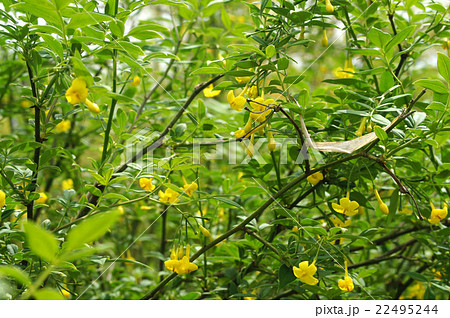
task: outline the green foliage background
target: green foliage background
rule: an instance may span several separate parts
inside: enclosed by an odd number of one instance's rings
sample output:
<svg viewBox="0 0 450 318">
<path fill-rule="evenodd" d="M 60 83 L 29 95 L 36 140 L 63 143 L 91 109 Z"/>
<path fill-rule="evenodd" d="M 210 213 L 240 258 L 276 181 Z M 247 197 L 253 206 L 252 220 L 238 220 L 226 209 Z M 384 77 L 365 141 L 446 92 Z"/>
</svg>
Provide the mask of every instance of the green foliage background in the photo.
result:
<svg viewBox="0 0 450 318">
<path fill-rule="evenodd" d="M 324 1 L 215 1 L 203 0 L 110 1 L 3 0 L 0 6 L 0 172 L 0 189 L 6 193 L 6 205 L 1 209 L 0 237 L 0 297 L 4 299 L 34 298 L 107 299 L 242 299 L 250 297 L 261 299 L 446 299 L 449 295 L 449 232 L 446 218 L 436 225 L 430 224 L 430 202 L 442 209 L 449 198 L 449 118 L 450 46 L 449 3 L 428 1 L 358 1 L 331 0 L 335 12 L 327 12 Z M 236 95 L 246 86 L 235 78 L 248 76 L 261 94 L 276 99 L 277 108 L 269 121 L 276 140 L 293 137 L 294 143 L 269 153 L 265 142 L 256 157 L 243 162 L 246 150 L 237 146 L 238 162 L 230 162 L 227 154 L 215 160 L 216 144 L 227 144 L 248 121 L 248 111 L 232 111 L 225 96 L 232 89 Z M 375 127 L 376 140 L 351 154 L 316 151 L 310 161 L 296 162 L 305 137 L 298 129 L 301 115 L 314 142 L 353 140 L 363 118 L 381 127 L 396 123 L 390 132 Z M 173 247 L 190 244 L 198 271 L 183 275 L 171 274 L 163 265 Z M 71 105 L 63 96 L 75 77 L 84 78 L 89 87 L 89 99 L 98 104 L 102 112 L 97 116 L 90 113 L 83 104 Z M 349 219 L 331 209 L 348 192 L 364 209 L 347 228 L 336 227 L 330 218 Z M 200 186 L 193 196 L 182 195 L 178 203 L 171 205 L 159 202 L 158 191 L 169 187 L 181 193 L 182 176 Z M 292 266 L 316 259 L 318 286 L 304 285 L 293 275 Z M 344 276 L 343 264 L 346 259 L 356 288 L 350 292 L 341 291 L 336 282 Z M 157 148 L 152 154 L 127 163 L 127 151 L 143 145 Z M 157 188 L 149 193 L 138 186 L 140 177 L 152 177 Z M 325 179 L 314 187 L 306 179 L 308 174 L 321 170 Z M 349 58 L 353 60 L 353 76 L 339 76 L 336 70 L 344 67 Z M 373 189 L 377 189 L 390 210 L 387 216 L 380 211 Z M 202 91 L 211 82 L 222 94 L 207 98 Z M 200 163 L 194 158 L 192 142 L 210 141 L 200 146 Z M 59 133 L 56 127 L 63 119 L 71 122 L 70 129 Z M 62 189 L 62 181 L 71 178 L 75 183 L 73 189 Z M 200 223 L 212 233 L 212 241 L 199 232 Z M 49 196 L 45 203 L 35 202 L 43 191 Z M 137 75 L 142 79 L 137 88 L 130 83 Z M 328 45 L 322 46 L 324 29 L 328 37 Z M 257 139 L 267 137 L 267 132 L 257 135 Z"/>
</svg>

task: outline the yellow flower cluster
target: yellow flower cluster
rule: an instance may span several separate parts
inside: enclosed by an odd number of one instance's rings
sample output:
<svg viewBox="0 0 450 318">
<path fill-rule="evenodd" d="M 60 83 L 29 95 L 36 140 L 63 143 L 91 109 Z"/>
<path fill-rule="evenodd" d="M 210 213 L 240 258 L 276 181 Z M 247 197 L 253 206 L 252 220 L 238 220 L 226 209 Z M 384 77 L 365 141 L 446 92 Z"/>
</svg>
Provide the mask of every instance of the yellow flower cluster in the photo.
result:
<svg viewBox="0 0 450 318">
<path fill-rule="evenodd" d="M 164 262 L 164 264 L 167 269 L 175 272 L 180 275 L 192 272 L 198 269 L 198 266 L 192 262 L 189 261 L 190 247 L 191 246 L 187 245 L 186 249 L 186 253 L 187 254 L 183 255 L 183 249 L 181 248 L 171 250 L 170 260 Z"/>
<path fill-rule="evenodd" d="M 299 262 L 299 267 L 294 266 L 293 268 L 293 272 L 296 277 L 300 279 L 303 283 L 310 285 L 315 285 L 319 282 L 319 280 L 312 276 L 317 272 L 317 268 L 315 265 L 315 259 L 310 266 L 308 262 L 309 261 L 304 261 L 300 263 Z"/>
<path fill-rule="evenodd" d="M 65 96 L 68 102 L 73 105 L 81 103 L 85 103 L 89 110 L 94 114 L 100 114 L 100 109 L 97 104 L 93 103 L 88 98 L 87 100 L 88 90 L 86 86 L 86 81 L 80 78 L 75 78 L 72 83 L 68 90 L 66 91 Z"/>
</svg>

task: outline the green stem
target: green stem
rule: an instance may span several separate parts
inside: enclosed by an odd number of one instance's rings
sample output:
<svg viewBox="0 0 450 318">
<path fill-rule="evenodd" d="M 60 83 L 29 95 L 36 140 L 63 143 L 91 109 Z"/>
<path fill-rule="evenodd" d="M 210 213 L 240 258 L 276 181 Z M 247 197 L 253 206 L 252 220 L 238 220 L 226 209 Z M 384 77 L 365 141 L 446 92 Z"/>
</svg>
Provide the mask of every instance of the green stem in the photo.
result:
<svg viewBox="0 0 450 318">
<path fill-rule="evenodd" d="M 107 126 L 105 132 L 104 142 L 102 156 L 101 166 L 103 166 L 106 160 L 110 134 L 111 129 L 114 115 L 115 111 L 115 107 L 117 103 L 117 100 L 113 98 L 111 104 Z M 113 93 L 116 93 L 117 87 L 117 51 L 118 50 L 114 49 L 113 54 Z M 118 2 L 117 0 L 116 3 Z"/>
<path fill-rule="evenodd" d="M 40 131 L 40 123 L 41 119 L 40 112 L 40 107 L 36 101 L 34 106 L 35 114 L 34 118 L 35 122 L 34 124 L 35 138 L 35 142 L 41 144 L 42 142 Z M 32 179 L 31 184 L 32 182 L 33 187 L 32 191 L 35 191 L 37 184 L 37 180 L 39 168 L 40 154 L 41 150 L 41 146 L 38 146 L 34 151 L 33 161 L 35 165 L 35 168 L 33 172 Z M 28 61 L 28 56 L 26 62 L 29 78 L 33 96 L 36 100 L 38 97 L 38 93 L 34 82 L 32 70 Z M 26 206 L 27 208 L 27 220 L 34 220 L 33 211 L 34 204 L 34 200 L 30 200 Z"/>
</svg>

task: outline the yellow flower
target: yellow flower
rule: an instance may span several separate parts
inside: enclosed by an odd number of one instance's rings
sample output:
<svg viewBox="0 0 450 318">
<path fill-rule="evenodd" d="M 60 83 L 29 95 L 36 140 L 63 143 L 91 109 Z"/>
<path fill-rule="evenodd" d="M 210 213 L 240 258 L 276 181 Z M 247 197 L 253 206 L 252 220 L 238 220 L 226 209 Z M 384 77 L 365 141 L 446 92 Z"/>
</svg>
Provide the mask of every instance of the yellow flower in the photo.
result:
<svg viewBox="0 0 450 318">
<path fill-rule="evenodd" d="M 276 142 L 271 131 L 269 131 L 268 134 L 268 150 L 271 152 L 275 150 L 276 148 Z"/>
<path fill-rule="evenodd" d="M 5 205 L 6 197 L 6 195 L 4 191 L 0 190 L 0 209 Z"/>
<path fill-rule="evenodd" d="M 71 122 L 68 120 L 63 120 L 55 126 L 55 129 L 57 133 L 62 133 L 69 130 L 71 127 Z"/>
<path fill-rule="evenodd" d="M 268 99 L 266 100 L 262 97 L 258 97 L 253 101 L 255 102 L 250 102 L 250 106 L 252 107 L 252 112 L 250 113 L 250 117 L 254 120 L 256 120 L 260 122 L 264 122 L 265 121 L 267 116 L 273 111 L 266 106 L 272 106 L 276 102 L 272 99 Z"/>
<path fill-rule="evenodd" d="M 141 78 L 139 76 L 135 76 L 131 82 L 131 85 L 135 87 L 139 86 L 141 81 Z"/>
<path fill-rule="evenodd" d="M 375 195 L 379 205 L 380 209 L 384 214 L 388 215 L 389 213 L 389 209 L 385 203 L 382 200 L 377 190 L 375 189 L 374 188 Z"/>
<path fill-rule="evenodd" d="M 166 203 L 174 204 L 178 202 L 180 200 L 178 199 L 179 193 L 169 188 L 167 188 L 165 192 L 163 192 L 160 190 L 158 194 L 161 202 Z"/>
<path fill-rule="evenodd" d="M 334 8 L 330 1 L 331 0 L 327 0 L 325 1 L 326 3 L 326 10 L 329 14 L 330 13 L 334 12 Z"/>
<path fill-rule="evenodd" d="M 250 141 L 247 141 L 247 145 L 244 141 L 244 146 L 247 154 L 251 159 L 254 155 L 254 151 L 255 153 L 254 146 L 254 134 L 252 134 L 251 137 Z"/>
<path fill-rule="evenodd" d="M 255 296 L 246 296 L 242 299 L 247 300 L 255 300 L 258 298 Z M 252 294 L 256 294 L 256 291 L 254 290 L 250 293 Z M 244 293 L 247 293 L 245 290 Z"/>
<path fill-rule="evenodd" d="M 73 189 L 74 187 L 74 183 L 72 179 L 70 177 L 69 179 L 63 180 L 62 183 L 62 189 L 65 190 Z"/>
<path fill-rule="evenodd" d="M 172 249 L 170 260 L 164 262 L 166 268 L 177 273 L 178 274 L 184 274 L 192 272 L 198 269 L 197 265 L 189 261 L 190 246 L 188 245 L 187 244 L 186 251 L 186 255 L 183 256 L 183 251 L 181 248 L 176 251 Z M 181 260 L 178 259 L 181 258 Z"/>
<path fill-rule="evenodd" d="M 246 134 L 245 130 L 241 129 L 242 130 L 238 130 L 234 132 L 234 136 L 237 138 L 241 138 L 242 137 Z"/>
<path fill-rule="evenodd" d="M 212 240 L 212 235 L 206 228 L 201 225 L 199 225 L 200 232 L 206 237 L 211 240 Z"/>
<path fill-rule="evenodd" d="M 85 80 L 79 78 L 75 78 L 72 82 L 71 86 L 70 86 L 65 95 L 68 102 L 73 105 L 83 102 L 85 103 L 90 111 L 95 114 L 100 114 L 100 109 L 97 104 L 94 103 L 87 99 L 88 91 Z"/>
<path fill-rule="evenodd" d="M 61 292 L 63 296 L 67 299 L 69 299 L 71 297 L 71 293 L 67 291 L 68 288 L 66 284 L 64 287 L 65 288 L 61 288 Z"/>
<path fill-rule="evenodd" d="M 361 121 L 360 125 L 356 133 L 355 134 L 359 137 L 361 137 L 363 134 L 364 133 L 367 119 L 366 117 L 363 117 Z"/>
<path fill-rule="evenodd" d="M 190 184 L 188 184 L 184 178 L 183 176 L 184 186 L 180 188 L 190 197 L 192 196 L 194 192 L 198 189 L 198 184 L 194 182 L 193 182 Z"/>
<path fill-rule="evenodd" d="M 48 200 L 48 196 L 44 193 L 40 193 L 39 192 L 40 196 L 36 201 L 36 204 L 46 204 L 44 203 Z"/>
<path fill-rule="evenodd" d="M 298 226 L 294 226 L 292 229 L 293 232 L 298 233 L 299 231 L 299 230 Z"/>
<path fill-rule="evenodd" d="M 359 206 L 358 202 L 354 201 L 350 201 L 349 197 L 349 193 L 347 193 L 347 197 L 341 198 L 339 202 L 341 204 L 332 203 L 332 204 L 333 209 L 337 212 L 349 216 L 357 215 Z"/>
<path fill-rule="evenodd" d="M 257 97 L 258 95 L 258 90 L 257 86 L 254 86 L 250 87 L 247 91 L 247 96 L 252 99 Z"/>
<path fill-rule="evenodd" d="M 153 178 L 141 178 L 139 181 L 140 187 L 145 190 L 149 191 L 153 191 L 155 189 L 155 185 L 152 184 L 152 182 Z"/>
<path fill-rule="evenodd" d="M 244 132 L 246 133 L 250 132 L 252 128 L 252 124 L 253 122 L 251 117 L 249 117 L 247 122 L 244 128 Z"/>
<path fill-rule="evenodd" d="M 310 285 L 315 285 L 319 282 L 313 275 L 316 273 L 317 269 L 315 265 L 315 259 L 312 264 L 308 266 L 308 261 L 304 261 L 300 263 L 299 262 L 299 267 L 293 267 L 293 271 L 294 275 L 298 278 L 304 283 Z"/>
<path fill-rule="evenodd" d="M 119 212 L 120 216 L 123 216 L 125 214 L 125 210 L 123 206 L 118 206 L 117 209 Z"/>
<path fill-rule="evenodd" d="M 236 79 L 238 82 L 239 83 L 248 83 L 251 79 L 251 77 L 246 76 L 244 77 L 236 77 Z"/>
<path fill-rule="evenodd" d="M 446 218 L 448 213 L 448 207 L 446 203 L 444 203 L 444 208 L 442 209 L 436 209 L 431 201 L 430 204 L 432 209 L 430 217 L 431 218 L 427 220 L 432 224 L 436 224 L 440 222 Z"/>
<path fill-rule="evenodd" d="M 219 90 L 214 90 L 214 88 L 213 84 L 211 84 L 203 90 L 205 97 L 214 97 L 220 94 L 222 92 Z"/>
<path fill-rule="evenodd" d="M 340 67 L 338 68 L 334 71 L 334 75 L 339 78 L 352 78 L 354 77 L 353 73 L 355 72 L 354 69 L 352 62 L 352 58 L 350 57 L 345 61 L 345 65 L 344 68 Z"/>
<path fill-rule="evenodd" d="M 363 215 L 365 211 L 365 207 L 364 206 L 360 206 L 358 209 L 358 214 Z"/>
<path fill-rule="evenodd" d="M 327 47 L 328 45 L 328 38 L 326 33 L 326 29 L 324 29 L 323 32 L 322 42 L 321 42 L 323 47 Z"/>
<path fill-rule="evenodd" d="M 424 284 L 421 282 L 416 282 L 414 285 L 409 288 L 407 293 L 407 297 L 411 299 L 423 300 L 426 288 Z"/>
<path fill-rule="evenodd" d="M 72 83 L 68 90 L 66 91 L 65 96 L 68 102 L 73 105 L 78 103 L 85 102 L 87 97 L 88 91 L 85 80 L 79 78 L 75 78 L 72 82 Z"/>
<path fill-rule="evenodd" d="M 100 113 L 100 109 L 97 104 L 92 102 L 88 99 L 87 100 L 86 98 L 85 103 L 87 106 L 89 110 L 90 111 L 94 114 L 98 114 Z"/>
<path fill-rule="evenodd" d="M 338 282 L 338 285 L 341 290 L 346 291 L 352 291 L 354 288 L 354 286 L 352 278 L 348 276 L 347 261 L 345 261 L 345 275 L 344 279 L 340 279 Z"/>
<path fill-rule="evenodd" d="M 129 250 L 127 250 L 126 255 L 126 259 L 132 261 L 136 261 L 136 259 L 135 258 L 131 256 L 131 254 Z M 134 265 L 134 263 L 132 262 L 126 262 L 125 265 L 130 266 L 130 267 Z"/>
<path fill-rule="evenodd" d="M 343 227 L 343 228 L 347 227 L 351 225 L 351 220 L 349 219 L 344 222 L 336 216 L 334 215 L 333 214 L 330 218 L 330 219 L 335 226 L 338 227 Z"/>
<path fill-rule="evenodd" d="M 225 218 L 225 212 L 224 208 L 219 208 L 218 212 L 218 216 L 219 220 L 224 220 Z"/>
<path fill-rule="evenodd" d="M 307 177 L 307 181 L 313 185 L 315 185 L 319 183 L 320 181 L 324 179 L 322 172 L 319 171 L 315 173 L 310 175 Z"/>
<path fill-rule="evenodd" d="M 236 97 L 234 95 L 233 91 L 229 91 L 228 95 L 227 96 L 227 100 L 231 107 L 233 109 L 237 111 L 242 111 L 246 102 L 246 100 L 242 95 L 242 93 Z"/>
</svg>

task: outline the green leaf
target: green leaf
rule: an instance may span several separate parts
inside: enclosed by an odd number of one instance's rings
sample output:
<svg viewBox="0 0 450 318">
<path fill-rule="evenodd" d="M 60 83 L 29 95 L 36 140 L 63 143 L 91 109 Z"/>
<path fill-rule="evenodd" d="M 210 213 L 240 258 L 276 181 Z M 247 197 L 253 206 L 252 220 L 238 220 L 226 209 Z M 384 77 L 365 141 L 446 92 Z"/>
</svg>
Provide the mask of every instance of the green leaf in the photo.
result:
<svg viewBox="0 0 450 318">
<path fill-rule="evenodd" d="M 200 121 L 201 120 L 206 116 L 206 110 L 207 112 L 206 106 L 202 99 L 199 99 L 198 102 L 198 106 L 197 115 Z"/>
<path fill-rule="evenodd" d="M 149 30 L 147 25 L 143 25 L 133 28 L 127 35 L 127 36 L 131 36 L 140 40 L 144 40 L 158 38 L 163 38 L 163 36 L 159 33 L 153 30 Z"/>
<path fill-rule="evenodd" d="M 389 42 L 386 46 L 385 49 L 386 52 L 390 51 L 393 47 L 401 43 L 402 42 L 414 32 L 415 28 L 416 27 L 412 25 L 410 26 L 409 26 L 397 33 Z"/>
<path fill-rule="evenodd" d="M 234 201 L 231 200 L 227 198 L 216 196 L 217 197 L 212 197 L 215 199 L 222 202 L 237 208 L 242 209 L 243 209 L 243 207 Z"/>
<path fill-rule="evenodd" d="M 59 56 L 62 61 L 64 58 L 64 51 L 63 47 L 59 41 L 54 37 L 47 34 L 42 33 L 38 33 L 42 38 L 47 45 L 50 50 Z"/>
<path fill-rule="evenodd" d="M 375 126 L 374 130 L 376 135 L 381 141 L 385 142 L 388 138 L 387 134 L 381 127 L 377 126 Z"/>
<path fill-rule="evenodd" d="M 438 57 L 437 66 L 438 66 L 438 70 L 441 76 L 445 79 L 447 83 L 450 83 L 450 58 L 446 55 L 440 52 L 437 53 Z"/>
<path fill-rule="evenodd" d="M 422 79 L 414 82 L 413 84 L 432 90 L 432 91 L 437 93 L 444 94 L 448 93 L 448 90 L 446 86 L 440 81 L 436 79 Z"/>
<path fill-rule="evenodd" d="M 54 0 L 55 3 L 58 10 L 61 10 L 68 6 L 72 1 L 73 0 Z"/>
<path fill-rule="evenodd" d="M 283 288 L 290 283 L 294 281 L 295 281 L 296 278 L 293 272 L 293 270 L 294 269 L 290 268 L 284 264 L 282 264 L 280 268 L 278 273 L 279 283 L 279 287 L 280 289 Z"/>
<path fill-rule="evenodd" d="M 99 23 L 108 21 L 112 21 L 115 19 L 112 17 L 107 15 L 94 12 L 82 12 L 84 13 L 79 13 L 73 16 L 67 26 L 67 28 L 71 29 L 75 29 L 86 26 L 99 24 Z"/>
<path fill-rule="evenodd" d="M 267 60 L 268 59 L 272 58 L 276 53 L 276 49 L 274 45 L 269 45 L 268 47 L 267 45 L 265 52 Z"/>
<path fill-rule="evenodd" d="M 145 56 L 145 52 L 138 45 L 125 41 L 116 41 L 108 45 L 108 47 L 120 50 L 127 53 L 131 56 L 136 59 L 140 56 Z"/>
<path fill-rule="evenodd" d="M 120 211 L 116 210 L 113 211 L 100 213 L 95 215 L 88 218 L 77 226 L 70 230 L 69 234 L 68 232 L 66 243 L 63 245 L 65 252 L 69 252 L 75 249 L 81 248 L 86 244 L 90 243 L 96 240 L 105 234 L 108 230 L 118 219 L 120 215 Z"/>
<path fill-rule="evenodd" d="M 34 223 L 28 222 L 24 224 L 25 233 L 27 237 L 28 245 L 33 252 L 41 258 L 46 261 L 51 262 L 55 259 L 56 255 L 59 251 L 58 242 L 55 236 L 50 232 L 42 228 Z"/>
<path fill-rule="evenodd" d="M 255 74 L 254 72 L 247 70 L 235 70 L 231 71 L 228 71 L 226 74 L 230 76 L 241 77 L 250 76 L 254 76 Z"/>
<path fill-rule="evenodd" d="M 361 49 L 350 49 L 350 51 L 354 54 L 360 54 L 366 56 L 380 56 L 382 55 L 380 51 L 376 49 L 367 48 L 363 48 Z"/>
<path fill-rule="evenodd" d="M 48 288 L 43 288 L 33 293 L 33 295 L 35 299 L 40 300 L 65 300 L 64 296 L 62 294 L 55 290 Z"/>
<path fill-rule="evenodd" d="M 428 282 L 428 279 L 426 277 L 419 273 L 415 272 L 405 272 L 405 274 L 406 274 L 412 278 L 417 281 L 426 282 Z"/>
<path fill-rule="evenodd" d="M 61 25 L 61 21 L 57 13 L 56 9 L 51 3 L 47 1 L 29 0 L 25 0 L 13 5 L 12 4 L 11 8 L 15 8 L 28 13 L 35 16 L 43 19 L 50 24 Z"/>
<path fill-rule="evenodd" d="M 28 274 L 17 267 L 8 265 L 4 266 L 0 266 L 0 277 L 4 276 L 13 278 L 18 282 L 28 287 L 31 286 L 32 283 L 28 276 Z"/>
<path fill-rule="evenodd" d="M 127 197 L 118 193 L 108 193 L 106 194 L 101 198 L 106 199 L 113 199 L 126 201 L 129 200 Z"/>
<path fill-rule="evenodd" d="M 376 28 L 372 28 L 368 33 L 368 37 L 371 42 L 379 48 L 384 48 L 386 44 L 387 44 L 391 37 L 389 34 L 382 31 Z"/>
<path fill-rule="evenodd" d="M 190 75 L 205 74 L 219 74 L 223 72 L 223 69 L 216 67 L 203 67 L 196 70 L 191 73 L 190 74 Z"/>
<path fill-rule="evenodd" d="M 433 102 L 428 106 L 425 108 L 428 110 L 434 110 L 441 111 L 445 111 L 445 105 L 443 103 L 437 102 Z"/>
<path fill-rule="evenodd" d="M 229 45 L 229 47 L 233 48 L 239 51 L 240 52 L 251 52 L 256 53 L 262 56 L 266 56 L 265 55 L 260 49 L 255 46 L 246 44 L 231 44 L 233 45 Z"/>
<path fill-rule="evenodd" d="M 85 80 L 88 86 L 91 86 L 93 83 L 93 79 L 90 73 L 83 63 L 80 56 L 78 51 L 76 51 L 75 56 L 71 57 L 71 61 L 73 65 L 73 69 L 76 76 L 76 77 L 81 78 Z"/>
</svg>

